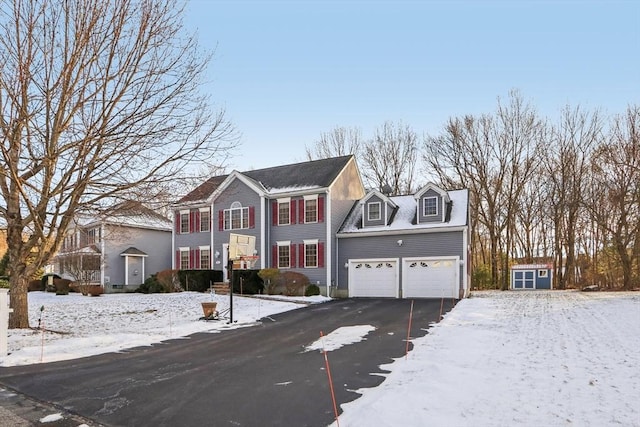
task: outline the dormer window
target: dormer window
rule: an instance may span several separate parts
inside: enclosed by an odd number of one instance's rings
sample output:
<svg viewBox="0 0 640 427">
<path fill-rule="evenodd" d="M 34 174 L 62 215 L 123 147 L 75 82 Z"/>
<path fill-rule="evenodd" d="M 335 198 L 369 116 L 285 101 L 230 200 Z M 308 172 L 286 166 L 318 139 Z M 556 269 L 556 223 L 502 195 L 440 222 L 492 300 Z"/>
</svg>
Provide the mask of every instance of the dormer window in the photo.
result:
<svg viewBox="0 0 640 427">
<path fill-rule="evenodd" d="M 425 197 L 423 200 L 423 215 L 426 216 L 436 216 L 438 212 L 438 198 L 436 197 Z"/>
<path fill-rule="evenodd" d="M 371 221 L 376 221 L 380 220 L 381 216 L 381 203 L 379 202 L 370 202 L 372 203 L 368 203 L 368 220 Z"/>
</svg>

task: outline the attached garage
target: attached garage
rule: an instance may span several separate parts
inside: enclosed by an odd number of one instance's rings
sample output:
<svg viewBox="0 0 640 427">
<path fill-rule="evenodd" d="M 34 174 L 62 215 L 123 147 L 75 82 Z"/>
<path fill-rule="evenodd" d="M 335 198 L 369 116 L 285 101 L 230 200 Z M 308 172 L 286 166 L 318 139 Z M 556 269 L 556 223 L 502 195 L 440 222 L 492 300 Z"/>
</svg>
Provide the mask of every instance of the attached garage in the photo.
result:
<svg viewBox="0 0 640 427">
<path fill-rule="evenodd" d="M 399 280 L 398 267 L 399 263 L 398 259 L 389 259 L 349 260 L 348 264 L 349 284 L 349 295 L 353 297 L 390 297 L 395 298 L 399 297 Z"/>
<path fill-rule="evenodd" d="M 457 257 L 451 257 L 449 258 L 407 258 L 403 259 L 402 273 L 403 293 L 403 298 L 459 298 L 459 261 Z"/>
</svg>

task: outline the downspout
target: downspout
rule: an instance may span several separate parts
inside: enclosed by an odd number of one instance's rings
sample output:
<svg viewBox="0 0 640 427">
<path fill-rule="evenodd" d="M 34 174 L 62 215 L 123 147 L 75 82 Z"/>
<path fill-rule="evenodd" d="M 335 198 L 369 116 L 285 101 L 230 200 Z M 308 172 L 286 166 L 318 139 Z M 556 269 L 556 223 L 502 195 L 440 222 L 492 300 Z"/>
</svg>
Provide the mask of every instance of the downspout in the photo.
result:
<svg viewBox="0 0 640 427">
<path fill-rule="evenodd" d="M 330 255 L 332 252 L 333 243 L 333 239 L 335 235 L 332 230 L 332 224 L 331 205 L 330 190 L 327 190 L 326 193 L 325 213 L 326 223 L 326 240 L 327 244 L 326 253 Z M 332 272 L 332 262 L 327 262 L 326 283 L 326 296 L 330 298 L 330 292 Z M 329 256 L 325 256 L 325 259 L 329 260 L 332 258 Z M 337 255 L 337 249 L 336 251 L 336 257 Z"/>
<path fill-rule="evenodd" d="M 172 236 L 171 243 L 171 261 L 172 269 L 177 269 L 176 260 L 175 242 L 176 234 L 175 232 L 176 228 L 176 221 L 177 221 L 175 213 L 175 208 L 173 211 L 172 232 L 171 230 Z"/>
<path fill-rule="evenodd" d="M 104 289 L 105 285 L 106 287 L 105 280 L 105 270 L 106 266 L 105 257 L 105 230 L 104 223 L 101 223 L 100 228 L 100 234 L 101 256 L 101 276 L 100 281 Z"/>
<path fill-rule="evenodd" d="M 266 217 L 266 213 L 268 205 L 264 194 L 260 196 L 260 260 L 260 268 L 263 269 L 265 268 L 265 254 L 267 253 L 266 248 L 266 232 L 267 226 Z"/>
</svg>

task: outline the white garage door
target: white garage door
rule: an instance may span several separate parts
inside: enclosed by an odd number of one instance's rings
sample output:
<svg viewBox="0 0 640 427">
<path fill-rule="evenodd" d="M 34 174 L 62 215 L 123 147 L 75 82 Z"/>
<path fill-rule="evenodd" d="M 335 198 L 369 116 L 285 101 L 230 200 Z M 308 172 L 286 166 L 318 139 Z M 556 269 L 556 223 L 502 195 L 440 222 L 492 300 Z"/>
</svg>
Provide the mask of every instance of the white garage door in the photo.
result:
<svg viewBox="0 0 640 427">
<path fill-rule="evenodd" d="M 374 260 L 349 260 L 349 296 L 354 297 L 392 297 L 396 298 L 399 296 L 398 275 L 398 259 L 376 259 Z"/>
<path fill-rule="evenodd" d="M 403 260 L 403 298 L 459 298 L 458 262 L 458 258 L 409 258 Z"/>
</svg>

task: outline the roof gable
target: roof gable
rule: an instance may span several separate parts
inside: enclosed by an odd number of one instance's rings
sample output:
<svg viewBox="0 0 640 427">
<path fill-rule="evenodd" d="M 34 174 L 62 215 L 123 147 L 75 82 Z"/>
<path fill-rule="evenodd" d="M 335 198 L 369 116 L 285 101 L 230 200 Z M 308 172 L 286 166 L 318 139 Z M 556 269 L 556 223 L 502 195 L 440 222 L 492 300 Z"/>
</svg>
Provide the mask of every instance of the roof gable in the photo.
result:
<svg viewBox="0 0 640 427">
<path fill-rule="evenodd" d="M 442 197 L 448 202 L 450 200 L 448 192 L 444 190 L 432 183 L 428 183 L 415 193 L 414 198 L 417 200 L 424 195 L 427 191 L 432 190 L 437 193 Z"/>
<path fill-rule="evenodd" d="M 374 196 L 378 196 L 377 197 L 393 207 L 393 208 L 397 207 L 396 203 L 388 196 L 377 190 L 370 190 L 364 197 L 361 201 L 361 204 L 366 204 L 369 199 Z"/>
</svg>

